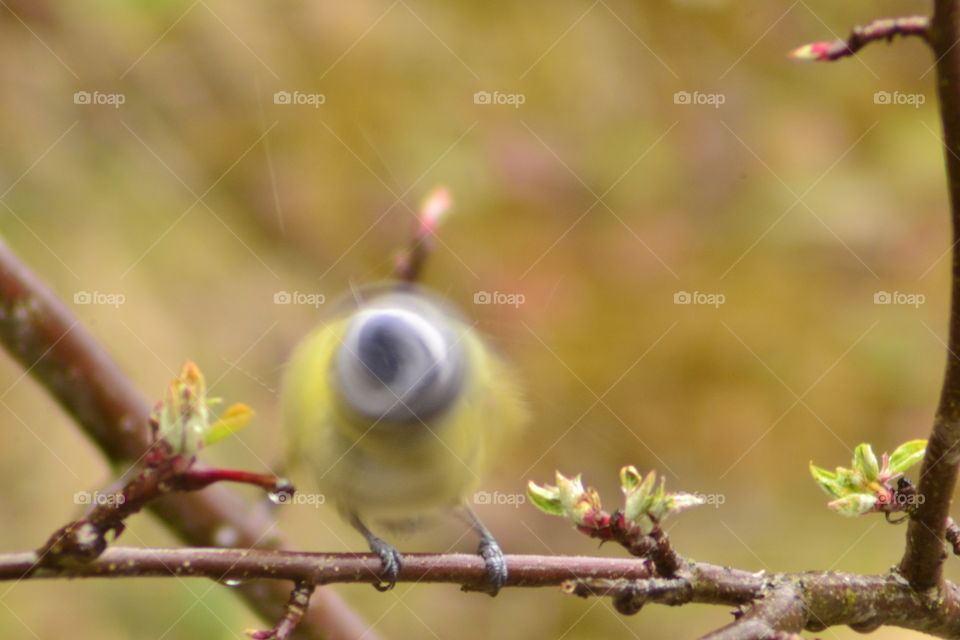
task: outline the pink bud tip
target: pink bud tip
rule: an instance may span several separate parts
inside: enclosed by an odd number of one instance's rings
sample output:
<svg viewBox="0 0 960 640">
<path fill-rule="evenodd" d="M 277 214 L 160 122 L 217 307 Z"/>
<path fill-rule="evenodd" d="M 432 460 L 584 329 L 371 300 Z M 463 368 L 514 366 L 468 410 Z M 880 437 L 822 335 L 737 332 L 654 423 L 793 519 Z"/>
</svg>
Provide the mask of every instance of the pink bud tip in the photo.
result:
<svg viewBox="0 0 960 640">
<path fill-rule="evenodd" d="M 823 61 L 829 59 L 828 52 L 834 44 L 831 42 L 814 42 L 799 47 L 789 52 L 788 57 L 795 60 L 802 61 Z"/>
<path fill-rule="evenodd" d="M 421 229 L 427 233 L 433 233 L 443 215 L 448 212 L 452 204 L 451 196 L 448 190 L 443 187 L 439 187 L 430 193 L 425 200 L 420 212 Z"/>
</svg>

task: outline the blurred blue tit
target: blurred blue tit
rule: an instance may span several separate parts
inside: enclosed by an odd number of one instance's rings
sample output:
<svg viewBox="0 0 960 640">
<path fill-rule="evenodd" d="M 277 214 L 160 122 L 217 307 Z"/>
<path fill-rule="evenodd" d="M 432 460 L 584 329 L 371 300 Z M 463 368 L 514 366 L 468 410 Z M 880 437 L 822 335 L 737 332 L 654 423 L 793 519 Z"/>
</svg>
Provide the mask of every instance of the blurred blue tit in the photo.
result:
<svg viewBox="0 0 960 640">
<path fill-rule="evenodd" d="M 445 511 L 459 513 L 481 536 L 479 551 L 485 560 L 490 580 L 488 592 L 495 595 L 508 578 L 501 548 L 467 504 L 487 466 L 528 417 L 513 370 L 487 345 L 470 324 L 435 295 L 418 286 L 405 282 L 377 286 L 356 293 L 352 301 L 297 345 L 282 383 L 282 411 L 293 463 L 307 468 L 324 494 L 362 535 L 382 561 L 381 590 L 392 588 L 399 574 L 401 559 L 397 550 L 372 532 L 366 524 L 378 523 L 389 529 L 404 528 Z"/>
</svg>

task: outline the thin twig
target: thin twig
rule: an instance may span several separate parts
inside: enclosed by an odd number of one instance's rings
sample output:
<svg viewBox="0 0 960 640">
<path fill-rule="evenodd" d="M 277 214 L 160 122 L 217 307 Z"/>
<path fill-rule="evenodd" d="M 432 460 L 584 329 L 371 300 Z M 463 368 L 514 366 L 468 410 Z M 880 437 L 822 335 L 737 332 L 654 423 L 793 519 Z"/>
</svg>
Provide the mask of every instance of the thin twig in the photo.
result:
<svg viewBox="0 0 960 640">
<path fill-rule="evenodd" d="M 306 582 L 297 582 L 291 593 L 284 616 L 270 630 L 256 631 L 248 631 L 248 635 L 255 640 L 286 640 L 290 639 L 306 611 L 312 594 L 316 588 L 314 584 Z"/>
<path fill-rule="evenodd" d="M 449 192 L 443 188 L 437 188 L 429 194 L 417 214 L 416 227 L 411 237 L 409 247 L 397 257 L 394 269 L 394 277 L 400 280 L 413 283 L 420 279 L 426 263 L 434 248 L 436 231 L 441 219 L 449 210 L 451 206 L 451 200 Z"/>
<path fill-rule="evenodd" d="M 895 36 L 913 36 L 927 39 L 931 20 L 926 16 L 908 16 L 903 17 L 879 19 L 863 26 L 855 26 L 848 38 L 831 41 L 824 41 L 807 44 L 795 49 L 788 54 L 793 59 L 804 61 L 834 61 L 854 55 L 865 46 L 873 42 L 882 41 L 891 42 Z"/>
<path fill-rule="evenodd" d="M 38 567 L 57 568 L 66 565 L 91 562 L 107 548 L 107 536 L 111 533 L 117 537 L 125 530 L 127 519 L 155 501 L 175 492 L 189 492 L 203 490 L 219 482 L 234 482 L 256 486 L 276 495 L 292 496 L 294 488 L 285 478 L 234 470 L 199 467 L 195 458 L 172 454 L 168 444 L 162 440 L 155 443 L 146 457 L 148 463 L 122 488 L 98 501 L 95 507 L 83 517 L 58 529 L 38 551 Z"/>
</svg>

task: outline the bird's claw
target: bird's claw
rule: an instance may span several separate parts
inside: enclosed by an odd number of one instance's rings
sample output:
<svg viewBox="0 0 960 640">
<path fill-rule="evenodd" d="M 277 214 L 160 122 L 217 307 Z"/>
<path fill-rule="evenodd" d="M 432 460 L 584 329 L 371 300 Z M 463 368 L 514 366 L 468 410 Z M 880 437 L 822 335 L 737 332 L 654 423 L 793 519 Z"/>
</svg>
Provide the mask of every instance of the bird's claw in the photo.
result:
<svg viewBox="0 0 960 640">
<path fill-rule="evenodd" d="M 399 577 L 401 565 L 401 557 L 399 551 L 391 545 L 380 538 L 375 538 L 369 541 L 372 552 L 379 556 L 381 560 L 381 573 L 380 571 L 381 582 L 373 584 L 374 588 L 380 592 L 384 592 L 393 589 Z"/>
<path fill-rule="evenodd" d="M 480 543 L 478 550 L 479 555 L 483 558 L 486 566 L 488 578 L 488 588 L 484 590 L 491 596 L 496 596 L 506 582 L 508 577 L 508 570 L 504 555 L 498 543 L 492 538 L 483 538 Z"/>
</svg>

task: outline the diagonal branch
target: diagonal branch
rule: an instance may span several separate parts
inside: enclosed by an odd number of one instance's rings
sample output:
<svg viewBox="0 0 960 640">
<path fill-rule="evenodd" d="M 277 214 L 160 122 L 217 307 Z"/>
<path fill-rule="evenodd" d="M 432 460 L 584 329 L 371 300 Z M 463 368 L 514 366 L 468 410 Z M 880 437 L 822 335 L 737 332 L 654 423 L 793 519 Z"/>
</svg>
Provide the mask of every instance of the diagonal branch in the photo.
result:
<svg viewBox="0 0 960 640">
<path fill-rule="evenodd" d="M 150 411 L 149 403 L 69 309 L 19 261 L 6 244 L 0 241 L 0 343 L 53 397 L 90 437 L 114 466 L 122 470 L 141 458 L 149 446 L 147 422 Z M 236 493 L 222 486 L 213 486 L 200 493 L 171 495 L 151 503 L 149 508 L 182 540 L 194 546 L 213 546 L 228 536 L 232 545 L 245 548 L 277 547 L 282 543 L 273 522 L 265 513 L 253 513 Z M 349 638 L 371 633 L 333 592 L 318 589 L 310 610 L 301 623 L 300 632 L 308 638 L 332 637 Z M 281 583 L 270 583 L 265 590 L 263 585 L 240 588 L 240 593 L 259 614 L 272 622 L 284 614 L 290 591 Z"/>
<path fill-rule="evenodd" d="M 955 487 L 960 459 L 960 253 L 954 250 L 952 264 L 952 284 L 946 371 L 937 412 L 921 470 L 918 492 L 925 497 L 912 516 L 908 529 L 906 549 L 899 567 L 901 573 L 916 590 L 925 591 L 941 587 L 943 563 L 945 558 L 944 539 L 950 504 Z M 957 0 L 936 0 L 929 38 L 936 60 L 936 73 L 945 152 L 954 246 L 960 241 L 960 124 L 960 48 L 956 46 L 960 36 L 960 15 Z"/>
<path fill-rule="evenodd" d="M 701 640 L 756 640 L 796 638 L 802 640 L 799 634 L 807 625 L 808 611 L 803 598 L 796 587 L 789 582 L 772 589 L 756 600 L 749 610 L 732 623 L 716 631 L 703 636 Z"/>
</svg>

